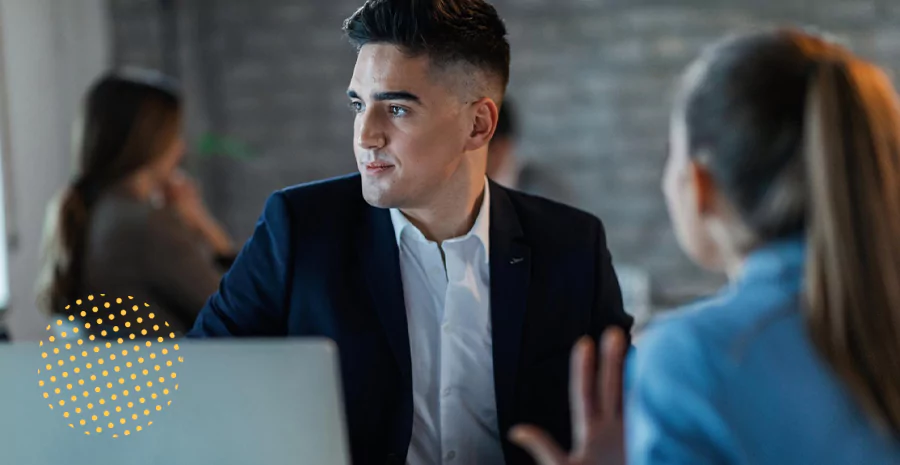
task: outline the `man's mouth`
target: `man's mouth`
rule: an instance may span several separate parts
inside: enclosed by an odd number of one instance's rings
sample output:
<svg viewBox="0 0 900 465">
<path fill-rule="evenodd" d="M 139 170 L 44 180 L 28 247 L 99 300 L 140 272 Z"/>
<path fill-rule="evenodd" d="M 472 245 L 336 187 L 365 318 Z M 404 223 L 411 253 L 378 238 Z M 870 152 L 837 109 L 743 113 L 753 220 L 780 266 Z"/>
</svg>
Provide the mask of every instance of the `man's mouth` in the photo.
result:
<svg viewBox="0 0 900 465">
<path fill-rule="evenodd" d="M 394 168 L 394 165 L 384 162 L 379 161 L 376 161 L 365 164 L 366 172 L 370 174 L 377 174 L 382 173 Z"/>
</svg>

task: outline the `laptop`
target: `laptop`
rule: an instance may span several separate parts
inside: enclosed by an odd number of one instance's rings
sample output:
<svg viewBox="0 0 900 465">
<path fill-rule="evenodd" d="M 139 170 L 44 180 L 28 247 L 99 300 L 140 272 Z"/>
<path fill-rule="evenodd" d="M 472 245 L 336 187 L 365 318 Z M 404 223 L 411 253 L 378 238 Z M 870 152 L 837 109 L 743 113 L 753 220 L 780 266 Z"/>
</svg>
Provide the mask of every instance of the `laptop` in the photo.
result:
<svg viewBox="0 0 900 465">
<path fill-rule="evenodd" d="M 52 341 L 0 344 L 0 463 L 7 465 L 187 465 L 226 464 L 245 465 L 350 464 L 342 400 L 337 349 L 333 342 L 321 339 L 248 340 L 244 339 L 84 341 L 56 338 Z"/>
</svg>

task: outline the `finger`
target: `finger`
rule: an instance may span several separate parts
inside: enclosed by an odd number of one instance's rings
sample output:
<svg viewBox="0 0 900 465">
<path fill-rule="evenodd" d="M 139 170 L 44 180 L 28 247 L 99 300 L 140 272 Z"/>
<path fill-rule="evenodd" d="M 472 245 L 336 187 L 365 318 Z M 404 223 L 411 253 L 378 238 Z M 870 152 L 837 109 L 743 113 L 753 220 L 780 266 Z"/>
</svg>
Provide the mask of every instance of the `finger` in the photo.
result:
<svg viewBox="0 0 900 465">
<path fill-rule="evenodd" d="M 625 352 L 627 348 L 625 335 L 620 328 L 615 327 L 605 330 L 602 337 L 601 352 L 602 361 L 600 370 L 601 384 L 601 412 L 605 418 L 616 418 L 621 417 L 623 397 L 623 373 Z"/>
<path fill-rule="evenodd" d="M 168 199 L 172 199 L 177 198 L 179 193 L 179 189 L 177 185 L 171 180 L 167 180 L 167 181 L 163 183 L 162 188 L 163 193 Z"/>
<path fill-rule="evenodd" d="M 587 441 L 588 426 L 597 406 L 594 400 L 594 382 L 595 376 L 592 371 L 594 356 L 594 346 L 590 338 L 586 336 L 578 340 L 572 350 L 570 365 L 570 407 L 572 419 L 574 449 L 578 450 Z"/>
<path fill-rule="evenodd" d="M 175 193 L 179 193 L 183 191 L 185 187 L 184 181 L 181 177 L 173 176 L 168 178 L 167 182 L 165 183 L 166 187 Z"/>
<path fill-rule="evenodd" d="M 565 465 L 567 461 L 566 455 L 549 435 L 544 431 L 532 426 L 517 426 L 512 429 L 509 436 L 510 440 L 524 449 L 536 460 L 539 465 Z"/>
</svg>

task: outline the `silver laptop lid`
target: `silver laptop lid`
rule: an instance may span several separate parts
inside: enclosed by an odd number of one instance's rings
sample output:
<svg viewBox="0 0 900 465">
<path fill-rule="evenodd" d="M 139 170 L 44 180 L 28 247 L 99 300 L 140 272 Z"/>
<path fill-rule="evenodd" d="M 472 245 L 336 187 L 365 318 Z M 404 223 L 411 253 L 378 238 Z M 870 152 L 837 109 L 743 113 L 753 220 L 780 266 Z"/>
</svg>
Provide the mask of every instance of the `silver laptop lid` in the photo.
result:
<svg viewBox="0 0 900 465">
<path fill-rule="evenodd" d="M 316 339 L 244 340 L 189 340 L 88 342 L 57 338 L 52 342 L 0 345 L 0 455 L 2 463 L 43 465 L 232 464 L 350 464 L 349 459 L 336 346 L 330 340 Z"/>
</svg>

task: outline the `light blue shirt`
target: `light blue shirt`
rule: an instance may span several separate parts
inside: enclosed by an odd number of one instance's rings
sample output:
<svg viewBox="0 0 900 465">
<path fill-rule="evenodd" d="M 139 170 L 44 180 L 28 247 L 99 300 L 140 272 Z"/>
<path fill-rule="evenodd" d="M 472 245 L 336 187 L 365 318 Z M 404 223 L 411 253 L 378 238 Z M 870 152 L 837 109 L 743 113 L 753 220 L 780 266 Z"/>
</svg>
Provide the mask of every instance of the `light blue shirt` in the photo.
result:
<svg viewBox="0 0 900 465">
<path fill-rule="evenodd" d="M 629 465 L 667 464 L 765 464 L 867 465 L 900 464 L 900 441 L 874 427 L 844 385 L 818 356 L 805 331 L 805 325 L 799 302 L 805 257 L 803 240 L 794 239 L 775 242 L 750 254 L 741 277 L 715 296 L 655 320 L 637 342 L 637 348 L 630 362 L 626 414 L 626 431 Z M 900 376 L 899 369 L 883 376 Z"/>
</svg>

